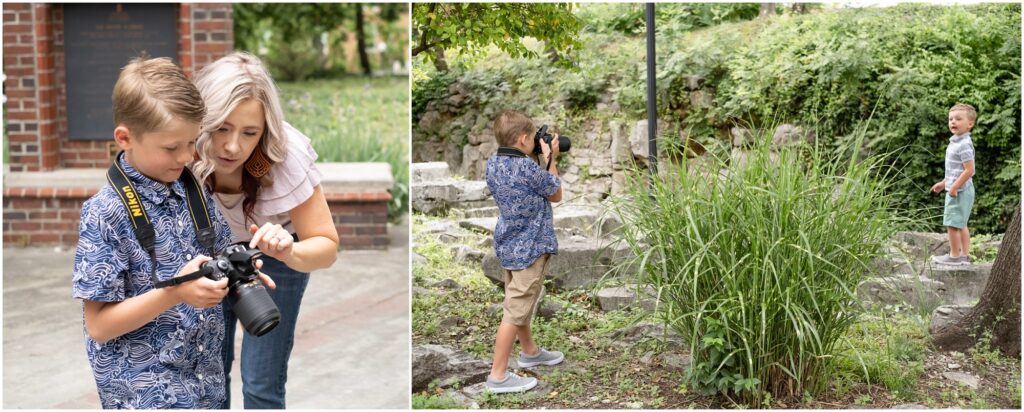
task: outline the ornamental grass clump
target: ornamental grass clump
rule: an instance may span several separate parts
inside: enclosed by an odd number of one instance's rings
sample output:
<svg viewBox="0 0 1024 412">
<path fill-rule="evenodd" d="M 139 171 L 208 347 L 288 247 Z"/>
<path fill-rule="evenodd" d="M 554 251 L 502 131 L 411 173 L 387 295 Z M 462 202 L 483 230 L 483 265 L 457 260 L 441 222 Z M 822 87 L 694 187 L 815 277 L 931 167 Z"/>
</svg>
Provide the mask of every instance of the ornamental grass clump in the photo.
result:
<svg viewBox="0 0 1024 412">
<path fill-rule="evenodd" d="M 806 145 L 772 150 L 769 135 L 742 161 L 713 160 L 687 171 L 687 164 L 653 178 L 637 173 L 641 178 L 630 181 L 630 194 L 615 206 L 626 223 L 623 237 L 634 253 L 641 283 L 653 286 L 659 293 L 658 315 L 689 341 L 693 360 L 688 374 L 690 386 L 707 394 L 721 393 L 733 400 L 756 406 L 769 399 L 798 399 L 806 393 L 819 394 L 829 382 L 831 359 L 847 329 L 858 315 L 857 285 L 869 271 L 869 262 L 883 252 L 883 244 L 902 223 L 893 209 L 896 194 L 889 190 L 895 171 L 881 157 L 826 159 L 818 149 Z"/>
</svg>

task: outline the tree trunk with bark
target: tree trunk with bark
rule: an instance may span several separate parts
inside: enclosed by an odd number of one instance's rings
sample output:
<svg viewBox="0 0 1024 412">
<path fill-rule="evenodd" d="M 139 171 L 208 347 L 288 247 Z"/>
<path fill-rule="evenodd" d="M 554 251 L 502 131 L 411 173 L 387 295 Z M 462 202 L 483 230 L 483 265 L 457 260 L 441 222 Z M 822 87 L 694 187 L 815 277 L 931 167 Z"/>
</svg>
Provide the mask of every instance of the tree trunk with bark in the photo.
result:
<svg viewBox="0 0 1024 412">
<path fill-rule="evenodd" d="M 449 68 L 445 58 L 444 49 L 439 46 L 434 48 L 435 53 L 434 64 L 436 69 L 440 72 L 448 72 Z"/>
<path fill-rule="evenodd" d="M 948 351 L 955 350 L 962 351 L 974 346 L 979 338 L 986 332 L 991 332 L 991 347 L 998 348 L 1007 356 L 1019 356 L 1021 352 L 1021 268 L 1021 206 L 1018 205 L 1000 245 L 989 279 L 978 303 L 958 321 L 952 323 L 942 329 L 930 331 L 937 349 Z"/>
<path fill-rule="evenodd" d="M 776 14 L 775 9 L 775 3 L 760 3 L 759 14 L 759 18 L 762 18 L 772 16 Z"/>
<path fill-rule="evenodd" d="M 355 12 L 356 28 L 357 46 L 360 63 L 364 73 L 367 76 L 372 75 L 372 71 L 366 51 L 366 45 L 364 27 L 364 18 L 362 4 L 358 3 L 355 3 Z"/>
</svg>

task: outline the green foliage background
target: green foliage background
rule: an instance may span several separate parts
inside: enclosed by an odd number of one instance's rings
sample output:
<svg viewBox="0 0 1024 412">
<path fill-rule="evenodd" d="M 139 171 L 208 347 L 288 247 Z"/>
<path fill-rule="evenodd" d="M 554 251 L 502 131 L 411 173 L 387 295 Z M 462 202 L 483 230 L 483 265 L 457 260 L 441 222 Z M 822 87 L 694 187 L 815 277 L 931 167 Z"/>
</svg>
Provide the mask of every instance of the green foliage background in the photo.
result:
<svg viewBox="0 0 1024 412">
<path fill-rule="evenodd" d="M 356 3 L 310 3 L 294 4 L 272 3 L 241 3 L 233 5 L 234 36 L 236 49 L 249 51 L 260 56 L 267 64 L 277 81 L 299 81 L 309 78 L 332 78 L 348 74 L 347 61 L 341 46 L 351 36 L 355 36 L 356 20 Z M 364 31 L 367 41 L 367 48 L 371 47 L 375 35 L 379 34 L 388 46 L 382 53 L 368 55 L 373 70 L 388 71 L 392 61 L 406 62 L 406 51 L 409 43 L 407 29 L 396 23 L 400 15 L 407 13 L 407 5 L 398 3 L 374 4 L 365 2 L 362 6 L 364 17 Z M 326 47 L 328 55 L 322 57 L 320 51 Z"/>
<path fill-rule="evenodd" d="M 819 9 L 803 15 L 786 13 L 766 19 L 756 19 L 755 4 L 672 5 L 658 4 L 658 79 L 660 116 L 672 130 L 686 129 L 690 137 L 709 147 L 729 148 L 724 142 L 733 126 L 752 127 L 790 121 L 815 129 L 819 143 L 834 155 L 844 154 L 857 130 L 865 130 L 870 151 L 897 153 L 892 163 L 903 171 L 893 190 L 900 191 L 900 209 L 928 211 L 929 230 L 941 231 L 941 199 L 927 190 L 943 177 L 944 150 L 950 134 L 945 124 L 948 108 L 958 102 L 973 104 L 980 114 L 973 132 L 978 166 L 974 179 L 978 193 L 971 225 L 976 233 L 1002 233 L 1016 204 L 1020 202 L 1021 17 L 1019 4 L 988 4 L 965 6 L 905 5 L 883 8 Z M 585 119 L 645 119 L 645 75 L 641 6 L 584 4 L 574 11 L 583 24 L 578 41 L 583 46 L 569 55 L 574 67 L 558 67 L 543 59 L 511 58 L 495 49 L 481 57 L 453 58 L 450 72 L 439 73 L 419 59 L 413 70 L 413 139 L 464 141 L 467 134 L 490 126 L 476 118 L 491 118 L 500 110 L 513 109 L 563 122 L 562 133 L 573 133 Z M 705 78 L 703 90 L 714 95 L 710 108 L 692 107 L 686 77 L 696 75 Z M 440 130 L 422 131 L 417 123 L 428 109 L 448 111 L 457 119 Z M 443 102 L 455 82 L 468 91 L 470 101 L 456 109 Z M 612 95 L 620 110 L 597 110 L 598 103 Z"/>
</svg>

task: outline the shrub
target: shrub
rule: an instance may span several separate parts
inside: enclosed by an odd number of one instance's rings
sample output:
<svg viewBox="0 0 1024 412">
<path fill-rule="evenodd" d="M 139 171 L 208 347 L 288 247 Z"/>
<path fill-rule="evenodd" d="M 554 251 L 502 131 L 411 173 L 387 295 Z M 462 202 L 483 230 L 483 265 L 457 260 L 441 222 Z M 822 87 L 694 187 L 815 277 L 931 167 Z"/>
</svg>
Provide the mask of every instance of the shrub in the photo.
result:
<svg viewBox="0 0 1024 412">
<path fill-rule="evenodd" d="M 867 148 L 879 152 L 901 151 L 892 161 L 906 173 L 892 188 L 904 194 L 899 202 L 902 208 L 940 207 L 941 201 L 926 189 L 943 176 L 944 149 L 950 133 L 946 127 L 947 108 L 960 101 L 978 107 L 979 119 L 973 132 L 980 169 L 974 179 L 979 191 L 971 224 L 979 233 L 1002 233 L 1015 204 L 1020 202 L 1020 4 L 986 4 L 973 6 L 902 5 L 888 8 L 845 9 L 799 16 L 778 16 L 771 19 L 716 27 L 672 41 L 673 52 L 661 58 L 659 75 L 666 98 L 660 107 L 663 112 L 681 117 L 688 128 L 711 131 L 737 124 L 739 119 L 762 121 L 772 117 L 816 127 L 824 147 L 835 152 L 846 151 L 860 129 L 867 128 Z M 712 108 L 690 108 L 685 78 L 692 74 L 706 77 L 705 87 L 714 92 L 715 102 Z M 941 230 L 940 219 L 931 219 L 931 230 Z M 644 79 L 638 78 L 633 88 L 642 88 Z"/>
<path fill-rule="evenodd" d="M 755 405 L 768 394 L 774 399 L 798 399 L 806 391 L 814 396 L 828 384 L 831 360 L 837 343 L 857 316 L 855 291 L 871 260 L 882 252 L 883 242 L 906 223 L 894 212 L 895 196 L 891 190 L 892 173 L 881 156 L 862 160 L 831 158 L 816 148 L 770 150 L 768 135 L 745 162 L 733 162 L 720 175 L 717 171 L 726 164 L 717 160 L 702 173 L 682 167 L 651 178 L 649 184 L 640 179 L 632 180 L 628 197 L 615 203 L 626 224 L 623 237 L 637 257 L 631 264 L 639 265 L 640 281 L 657 288 L 660 302 L 659 316 L 690 341 L 693 361 L 688 383 L 705 393 L 724 392 Z"/>
</svg>

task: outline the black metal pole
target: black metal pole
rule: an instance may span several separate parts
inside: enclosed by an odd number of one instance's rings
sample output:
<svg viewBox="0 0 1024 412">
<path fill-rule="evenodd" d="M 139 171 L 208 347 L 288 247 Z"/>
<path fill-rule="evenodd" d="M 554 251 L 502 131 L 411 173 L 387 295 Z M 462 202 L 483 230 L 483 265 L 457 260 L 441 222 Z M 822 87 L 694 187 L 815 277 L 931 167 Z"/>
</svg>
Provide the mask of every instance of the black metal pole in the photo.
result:
<svg viewBox="0 0 1024 412">
<path fill-rule="evenodd" d="M 655 65 L 656 61 L 655 40 L 655 23 L 654 19 L 655 13 L 655 5 L 652 3 L 646 3 L 645 11 L 647 42 L 647 105 L 648 119 L 649 169 L 653 180 L 657 172 L 657 144 L 656 140 L 657 120 L 656 89 L 656 76 Z"/>
</svg>

